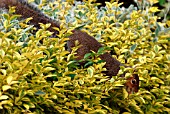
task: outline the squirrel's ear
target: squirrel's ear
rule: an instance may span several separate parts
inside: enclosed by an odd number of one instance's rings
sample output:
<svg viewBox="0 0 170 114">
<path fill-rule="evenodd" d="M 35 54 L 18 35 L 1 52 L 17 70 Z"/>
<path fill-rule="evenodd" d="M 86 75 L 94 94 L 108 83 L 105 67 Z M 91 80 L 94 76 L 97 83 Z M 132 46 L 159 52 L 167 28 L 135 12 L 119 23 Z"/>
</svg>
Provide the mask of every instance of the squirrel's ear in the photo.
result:
<svg viewBox="0 0 170 114">
<path fill-rule="evenodd" d="M 139 78 L 138 74 L 133 74 L 133 77 L 128 78 L 126 84 L 125 82 L 126 89 L 129 94 L 136 92 L 138 92 L 139 88 Z"/>
</svg>

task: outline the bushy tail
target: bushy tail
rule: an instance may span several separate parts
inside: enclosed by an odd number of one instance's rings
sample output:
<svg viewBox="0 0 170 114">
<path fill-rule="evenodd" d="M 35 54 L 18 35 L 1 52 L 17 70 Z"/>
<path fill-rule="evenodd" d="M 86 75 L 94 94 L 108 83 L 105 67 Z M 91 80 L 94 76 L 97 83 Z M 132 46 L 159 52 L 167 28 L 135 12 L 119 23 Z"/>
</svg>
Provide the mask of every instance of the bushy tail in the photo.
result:
<svg viewBox="0 0 170 114">
<path fill-rule="evenodd" d="M 51 28 L 54 27 L 58 27 L 58 28 L 60 27 L 60 23 L 59 22 L 52 19 L 48 16 L 43 13 L 42 11 L 37 8 L 36 4 L 32 3 L 28 3 L 28 1 L 26 0 L 0 0 L 0 8 L 4 8 L 9 9 L 9 6 L 15 6 L 16 8 L 16 14 L 18 14 L 22 15 L 22 18 L 27 18 L 31 17 L 34 18 L 30 21 L 34 26 L 39 28 L 39 23 L 48 24 L 46 23 L 51 23 L 51 27 L 48 29 L 51 31 L 57 33 L 55 32 L 58 32 Z"/>
</svg>

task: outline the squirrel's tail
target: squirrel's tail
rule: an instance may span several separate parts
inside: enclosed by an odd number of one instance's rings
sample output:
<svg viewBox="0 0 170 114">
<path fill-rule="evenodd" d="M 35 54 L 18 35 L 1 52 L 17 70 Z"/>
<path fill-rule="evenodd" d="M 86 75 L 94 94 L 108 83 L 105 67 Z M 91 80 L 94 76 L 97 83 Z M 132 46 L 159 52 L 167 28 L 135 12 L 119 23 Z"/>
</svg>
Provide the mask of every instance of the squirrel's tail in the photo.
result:
<svg viewBox="0 0 170 114">
<path fill-rule="evenodd" d="M 39 23 L 44 23 L 42 24 L 51 23 L 51 27 L 50 26 L 49 30 L 56 33 L 58 32 L 51 28 L 53 27 L 58 27 L 58 28 L 60 27 L 60 23 L 59 22 L 52 19 L 46 15 L 40 10 L 37 8 L 36 4 L 32 3 L 28 3 L 28 1 L 26 0 L 0 0 L 0 8 L 4 8 L 9 9 L 9 6 L 15 6 L 16 8 L 16 12 L 14 13 L 22 15 L 22 18 L 27 18 L 32 17 L 33 19 L 29 22 L 34 25 L 34 26 L 39 28 Z"/>
</svg>

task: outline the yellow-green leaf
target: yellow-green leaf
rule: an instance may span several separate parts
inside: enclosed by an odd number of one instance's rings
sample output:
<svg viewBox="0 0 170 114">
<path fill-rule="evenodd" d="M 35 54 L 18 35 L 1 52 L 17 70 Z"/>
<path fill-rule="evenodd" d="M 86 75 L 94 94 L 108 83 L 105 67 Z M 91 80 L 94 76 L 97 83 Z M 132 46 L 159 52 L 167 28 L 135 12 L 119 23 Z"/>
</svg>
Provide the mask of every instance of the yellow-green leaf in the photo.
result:
<svg viewBox="0 0 170 114">
<path fill-rule="evenodd" d="M 87 70 L 87 71 L 91 78 L 93 76 L 94 72 L 94 68 L 93 67 L 89 67 Z"/>
<path fill-rule="evenodd" d="M 128 98 L 128 93 L 124 87 L 123 89 L 123 95 L 124 99 Z"/>
<path fill-rule="evenodd" d="M 12 76 L 8 76 L 7 79 L 7 84 L 10 85 L 10 84 L 13 79 L 13 77 Z"/>
<path fill-rule="evenodd" d="M 4 58 L 5 54 L 5 51 L 2 49 L 0 49 L 0 54 L 1 58 Z"/>
<path fill-rule="evenodd" d="M 0 100 L 8 99 L 9 97 L 6 95 L 1 95 L 0 98 Z"/>
<path fill-rule="evenodd" d="M 51 67 L 48 67 L 44 68 L 45 69 L 42 71 L 47 72 L 51 71 L 56 70 L 55 68 Z"/>
<path fill-rule="evenodd" d="M 29 105 L 27 104 L 23 104 L 24 107 L 28 110 L 29 110 Z"/>
<path fill-rule="evenodd" d="M 11 88 L 12 87 L 8 85 L 4 85 L 3 87 L 2 85 L 2 90 L 5 91 Z"/>
</svg>

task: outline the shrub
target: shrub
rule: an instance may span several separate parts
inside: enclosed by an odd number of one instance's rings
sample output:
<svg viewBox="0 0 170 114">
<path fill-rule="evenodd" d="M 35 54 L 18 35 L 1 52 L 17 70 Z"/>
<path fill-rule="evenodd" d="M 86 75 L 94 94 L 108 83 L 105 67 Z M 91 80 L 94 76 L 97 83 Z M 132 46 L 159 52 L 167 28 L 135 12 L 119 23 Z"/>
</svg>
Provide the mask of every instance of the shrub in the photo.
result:
<svg viewBox="0 0 170 114">
<path fill-rule="evenodd" d="M 18 21 L 18 15 L 13 14 L 14 10 L 12 7 L 8 13 L 3 12 L 1 16 L 0 47 L 0 82 L 1 86 L 0 95 L 0 113 L 4 113 L 87 113 L 166 113 L 170 112 L 170 88 L 170 29 L 168 23 L 168 21 L 164 23 L 157 22 L 158 17 L 154 15 L 156 8 L 150 7 L 144 10 L 138 10 L 134 7 L 130 7 L 126 9 L 120 8 L 120 4 L 116 2 L 111 3 L 107 2 L 105 7 L 98 9 L 96 4 L 92 4 L 91 1 L 81 2 L 75 2 L 74 7 L 72 2 L 64 2 L 60 0 L 52 3 L 43 3 L 39 6 L 44 12 L 53 18 L 62 22 L 61 28 L 59 30 L 59 34 L 57 38 L 48 38 L 53 34 L 46 29 L 51 25 L 47 24 L 41 24 L 41 28 L 34 33 L 35 29 L 32 25 L 28 25 L 30 18 Z M 78 44 L 70 54 L 65 47 L 68 35 L 71 34 L 70 31 L 75 28 L 80 29 L 95 37 L 100 42 L 104 45 L 111 48 L 111 52 L 113 56 L 123 63 L 135 67 L 136 71 L 140 77 L 140 88 L 139 93 L 128 95 L 126 91 L 122 86 L 125 81 L 117 76 L 110 79 L 102 74 L 104 64 L 98 57 L 98 53 L 91 53 L 92 58 L 89 62 L 94 63 L 85 67 L 79 66 L 75 59 L 75 52 L 78 47 Z M 127 77 L 134 71 L 130 68 L 126 76 Z M 122 68 L 119 73 L 120 74 L 126 69 Z M 89 56 L 88 53 L 85 58 Z"/>
</svg>

